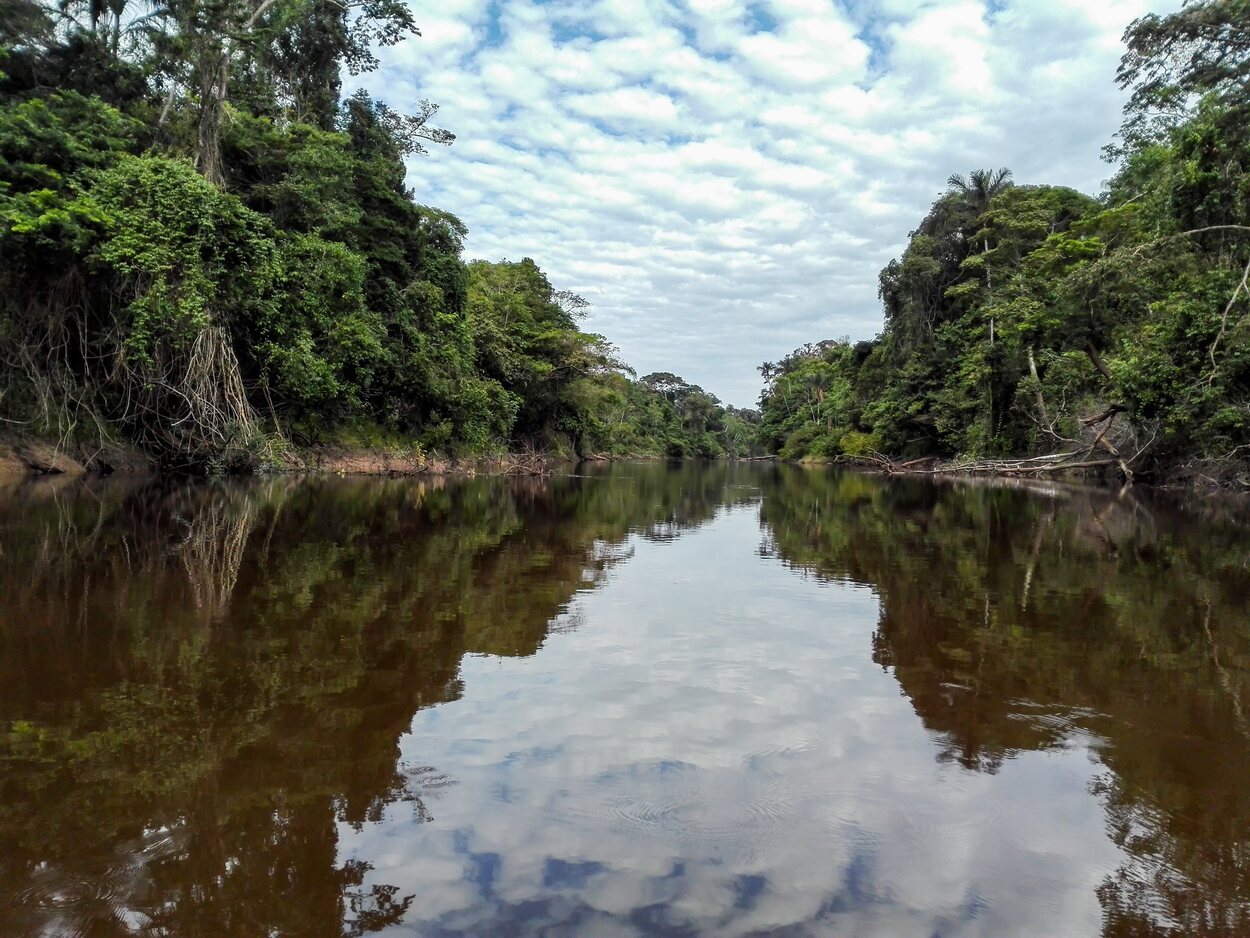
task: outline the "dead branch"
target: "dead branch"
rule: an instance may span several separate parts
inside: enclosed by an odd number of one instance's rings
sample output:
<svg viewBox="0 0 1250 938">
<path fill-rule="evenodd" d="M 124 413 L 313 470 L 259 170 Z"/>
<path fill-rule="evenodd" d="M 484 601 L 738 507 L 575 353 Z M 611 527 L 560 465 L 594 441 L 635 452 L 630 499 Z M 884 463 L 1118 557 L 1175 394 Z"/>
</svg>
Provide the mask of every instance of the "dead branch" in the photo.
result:
<svg viewBox="0 0 1250 938">
<path fill-rule="evenodd" d="M 1226 334 L 1229 314 L 1243 290 L 1250 289 L 1250 260 L 1248 260 L 1243 272 L 1241 279 L 1225 307 L 1222 314 L 1220 328 L 1218 333 L 1209 350 L 1209 357 L 1212 365 L 1212 369 L 1207 381 L 1208 385 L 1212 384 L 1218 372 L 1218 366 L 1215 355 L 1216 351 Z"/>
</svg>

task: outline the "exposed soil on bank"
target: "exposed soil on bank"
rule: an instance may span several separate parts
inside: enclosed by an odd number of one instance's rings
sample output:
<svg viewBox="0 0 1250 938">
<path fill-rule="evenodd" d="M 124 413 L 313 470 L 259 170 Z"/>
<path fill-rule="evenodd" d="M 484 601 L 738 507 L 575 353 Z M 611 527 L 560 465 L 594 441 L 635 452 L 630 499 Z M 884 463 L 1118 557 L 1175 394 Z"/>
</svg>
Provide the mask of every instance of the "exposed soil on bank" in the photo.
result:
<svg viewBox="0 0 1250 938">
<path fill-rule="evenodd" d="M 380 448 L 351 448 L 319 445 L 299 450 L 292 457 L 291 471 L 301 471 L 349 475 L 411 475 L 448 472 L 453 467 L 448 461 L 418 453 Z"/>
<path fill-rule="evenodd" d="M 513 454 L 457 460 L 400 447 L 358 447 L 319 444 L 288 451 L 278 465 L 264 467 L 263 472 L 319 473 L 341 475 L 396 476 L 436 475 L 542 475 L 551 472 L 562 461 L 539 453 Z M 0 477 L 9 480 L 54 476 L 110 475 L 114 473 L 151 475 L 161 471 L 158 463 L 139 449 L 121 444 L 98 447 L 13 436 L 0 437 Z"/>
<path fill-rule="evenodd" d="M 290 471 L 350 475 L 398 476 L 413 475 L 546 475 L 570 461 L 545 454 L 532 452 L 463 459 L 455 459 L 403 449 L 346 447 L 319 445 L 298 450 L 293 456 Z"/>
<path fill-rule="evenodd" d="M 90 474 L 105 475 L 120 472 L 131 474 L 151 474 L 157 470 L 157 463 L 137 448 L 123 444 L 115 443 L 92 447 L 76 443 L 60 443 L 14 437 L 0 439 L 0 476 L 11 478 L 25 476 L 61 475 L 74 476 Z"/>
</svg>

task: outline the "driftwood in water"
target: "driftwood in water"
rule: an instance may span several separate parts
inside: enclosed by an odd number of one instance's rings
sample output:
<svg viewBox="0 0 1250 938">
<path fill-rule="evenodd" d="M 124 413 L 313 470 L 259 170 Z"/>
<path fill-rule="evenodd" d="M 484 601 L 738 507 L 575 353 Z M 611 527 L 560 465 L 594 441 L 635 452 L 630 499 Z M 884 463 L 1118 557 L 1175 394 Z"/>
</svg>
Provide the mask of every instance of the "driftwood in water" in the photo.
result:
<svg viewBox="0 0 1250 938">
<path fill-rule="evenodd" d="M 1134 482 L 1132 465 L 1149 447 L 1153 439 L 1131 456 L 1126 456 L 1111 440 L 1111 431 L 1116 419 L 1125 409 L 1122 405 L 1113 404 L 1098 413 L 1080 421 L 1082 438 L 1076 439 L 1060 435 L 1051 424 L 1042 425 L 1043 431 L 1066 447 L 1063 451 L 1039 456 L 1020 458 L 991 458 L 967 460 L 943 461 L 933 456 L 899 462 L 875 451 L 855 457 L 841 457 L 839 461 L 858 462 L 891 474 L 934 475 L 991 475 L 1015 477 L 1038 477 L 1073 471 L 1083 471 L 1117 467 L 1126 486 Z"/>
<path fill-rule="evenodd" d="M 957 461 L 942 461 L 932 457 L 900 463 L 878 453 L 849 457 L 839 457 L 839 461 L 867 465 L 889 474 L 912 475 L 995 475 L 1037 477 L 1061 472 L 1097 469 L 1117 465 L 1118 460 L 1113 458 L 1089 459 L 1089 451 L 1079 452 L 1067 452 L 1023 459 L 984 459 Z"/>
<path fill-rule="evenodd" d="M 552 468 L 550 460 L 547 455 L 539 451 L 532 449 L 508 455 L 501 458 L 498 465 L 501 474 L 511 476 L 544 476 L 552 474 Z"/>
</svg>

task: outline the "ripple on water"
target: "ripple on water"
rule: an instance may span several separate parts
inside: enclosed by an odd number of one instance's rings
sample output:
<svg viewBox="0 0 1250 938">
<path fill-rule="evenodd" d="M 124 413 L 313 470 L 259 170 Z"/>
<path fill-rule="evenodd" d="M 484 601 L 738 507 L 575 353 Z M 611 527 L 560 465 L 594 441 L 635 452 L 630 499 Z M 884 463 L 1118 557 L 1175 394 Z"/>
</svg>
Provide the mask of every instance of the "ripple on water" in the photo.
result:
<svg viewBox="0 0 1250 938">
<path fill-rule="evenodd" d="M 788 740 L 775 740 L 761 747 L 752 750 L 744 755 L 742 761 L 745 766 L 752 769 L 768 769 L 767 763 L 772 760 L 782 759 L 811 751 L 814 744 L 807 738 Z"/>
<path fill-rule="evenodd" d="M 772 783 L 761 793 L 746 803 L 746 814 L 757 824 L 769 826 L 775 825 L 793 816 L 796 812 L 795 806 L 790 799 L 788 790 L 781 783 Z"/>
<path fill-rule="evenodd" d="M 129 879 L 124 869 L 110 869 L 101 874 L 90 876 L 62 871 L 47 871 L 34 879 L 27 888 L 18 894 L 18 906 L 59 914 L 67 918 L 67 923 L 81 917 L 87 922 L 96 910 L 103 909 L 118 913 L 129 897 L 125 886 Z M 70 931 L 75 934 L 78 929 L 74 928 Z"/>
<path fill-rule="evenodd" d="M 624 828 L 642 831 L 653 830 L 675 831 L 681 829 L 690 812 L 690 806 L 677 803 L 657 803 L 629 797 L 620 797 L 611 801 L 607 806 L 607 817 L 613 824 Z"/>
<path fill-rule="evenodd" d="M 47 907 L 65 907 L 86 902 L 97 901 L 108 898 L 116 881 L 116 875 L 111 869 L 102 875 L 87 876 L 61 870 L 47 870 L 33 881 L 21 896 L 26 903 Z"/>
<path fill-rule="evenodd" d="M 74 935 L 92 933 L 92 924 L 102 918 L 115 922 L 135 922 L 145 918 L 136 911 L 135 904 L 142 889 L 145 870 L 163 857 L 183 849 L 177 831 L 162 829 L 150 833 L 118 850 L 112 863 L 106 869 L 81 872 L 49 865 L 32 876 L 27 887 L 15 896 L 18 907 L 37 911 L 50 918 L 56 934 Z"/>
</svg>

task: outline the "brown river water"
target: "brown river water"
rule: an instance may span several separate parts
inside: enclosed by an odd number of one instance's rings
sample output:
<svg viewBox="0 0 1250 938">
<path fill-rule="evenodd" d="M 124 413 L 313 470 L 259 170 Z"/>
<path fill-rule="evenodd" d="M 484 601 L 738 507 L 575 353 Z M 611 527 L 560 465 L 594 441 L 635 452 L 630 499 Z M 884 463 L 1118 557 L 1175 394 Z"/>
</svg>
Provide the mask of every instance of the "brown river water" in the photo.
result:
<svg viewBox="0 0 1250 938">
<path fill-rule="evenodd" d="M 613 466 L 547 479 L 278 479 L 220 482 L 53 481 L 0 491 L 0 936 L 670 935 L 1031 936 L 1250 935 L 1250 512 L 1244 502 L 1060 487 L 894 480 L 833 471 L 725 463 Z"/>
</svg>

